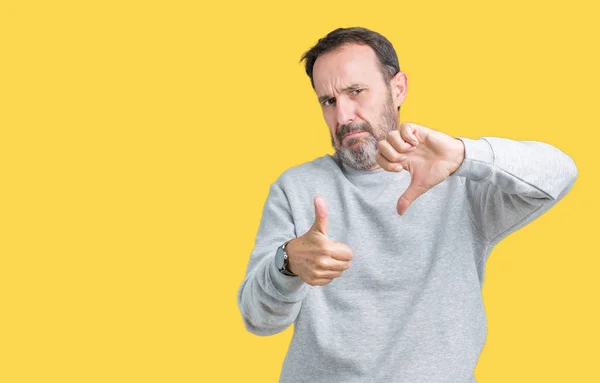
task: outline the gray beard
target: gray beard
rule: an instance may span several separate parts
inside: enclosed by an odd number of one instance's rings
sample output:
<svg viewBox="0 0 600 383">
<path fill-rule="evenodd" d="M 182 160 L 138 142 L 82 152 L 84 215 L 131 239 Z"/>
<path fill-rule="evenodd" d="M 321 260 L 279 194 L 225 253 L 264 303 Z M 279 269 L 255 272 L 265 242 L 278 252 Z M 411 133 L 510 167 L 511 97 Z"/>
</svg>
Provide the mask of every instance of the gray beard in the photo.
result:
<svg viewBox="0 0 600 383">
<path fill-rule="evenodd" d="M 387 133 L 396 129 L 397 123 L 393 111 L 388 110 L 384 115 L 377 130 L 365 122 L 356 123 L 349 126 L 345 125 L 341 127 L 337 134 L 338 138 L 338 142 L 342 142 L 344 135 L 349 132 L 360 130 L 367 132 L 370 135 L 364 138 L 350 138 L 346 146 L 340 145 L 336 150 L 336 154 L 341 161 L 350 167 L 359 170 L 368 170 L 376 165 L 376 158 L 378 151 L 378 141 L 385 139 Z M 334 142 L 332 136 L 332 143 L 335 147 Z M 352 146 L 359 142 L 354 148 Z"/>
<path fill-rule="evenodd" d="M 351 146 L 359 139 L 349 139 L 348 144 L 350 147 L 343 146 L 335 151 L 341 161 L 350 167 L 359 170 L 367 170 L 376 165 L 376 160 L 378 141 L 374 136 L 370 135 L 360 141 L 362 141 L 354 150 Z"/>
</svg>

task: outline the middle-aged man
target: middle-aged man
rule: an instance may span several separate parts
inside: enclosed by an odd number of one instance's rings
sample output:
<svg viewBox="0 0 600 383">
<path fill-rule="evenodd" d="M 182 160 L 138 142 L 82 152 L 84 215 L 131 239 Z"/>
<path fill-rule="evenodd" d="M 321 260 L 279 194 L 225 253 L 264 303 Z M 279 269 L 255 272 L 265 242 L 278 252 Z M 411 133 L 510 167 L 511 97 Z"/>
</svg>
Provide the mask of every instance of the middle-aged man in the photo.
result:
<svg viewBox="0 0 600 383">
<path fill-rule="evenodd" d="M 271 186 L 245 278 L 239 290 L 238 302 L 247 330 L 260 336 L 278 333 L 295 323 L 294 333 L 281 373 L 280 382 L 387 382 L 460 383 L 475 382 L 474 370 L 486 339 L 487 325 L 481 291 L 488 255 L 499 241 L 544 213 L 569 191 L 579 173 L 573 161 L 561 151 L 545 143 L 488 137 L 479 139 L 457 138 L 414 123 L 398 124 L 399 111 L 407 93 L 407 76 L 400 70 L 395 50 L 384 36 L 363 28 L 346 28 L 331 32 L 302 56 L 331 134 L 335 155 L 327 155 L 285 171 Z"/>
</svg>

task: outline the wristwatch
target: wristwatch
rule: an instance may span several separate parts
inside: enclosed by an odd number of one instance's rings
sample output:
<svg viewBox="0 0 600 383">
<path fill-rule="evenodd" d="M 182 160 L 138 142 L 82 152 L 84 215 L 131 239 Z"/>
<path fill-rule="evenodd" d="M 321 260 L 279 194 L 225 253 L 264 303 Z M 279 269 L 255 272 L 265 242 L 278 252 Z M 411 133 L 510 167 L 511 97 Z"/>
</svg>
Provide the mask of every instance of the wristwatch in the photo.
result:
<svg viewBox="0 0 600 383">
<path fill-rule="evenodd" d="M 291 272 L 288 268 L 288 263 L 289 261 L 287 253 L 285 249 L 287 245 L 290 241 L 287 241 L 277 249 L 275 260 L 275 264 L 277 268 L 282 274 L 290 276 L 298 276 Z"/>
</svg>

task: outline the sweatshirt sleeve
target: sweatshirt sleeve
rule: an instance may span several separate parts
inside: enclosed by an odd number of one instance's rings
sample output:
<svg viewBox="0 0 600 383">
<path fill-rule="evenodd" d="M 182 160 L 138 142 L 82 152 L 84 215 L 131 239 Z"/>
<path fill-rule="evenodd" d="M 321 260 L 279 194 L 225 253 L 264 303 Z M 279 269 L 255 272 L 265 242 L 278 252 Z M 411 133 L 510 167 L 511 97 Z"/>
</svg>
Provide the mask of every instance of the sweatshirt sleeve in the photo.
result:
<svg viewBox="0 0 600 383">
<path fill-rule="evenodd" d="M 492 247 L 503 238 L 537 218 L 553 206 L 571 189 L 578 175 L 577 167 L 571 158 L 557 148 L 543 142 L 527 141 L 517 141 L 501 138 L 486 137 L 476 140 L 457 137 L 465 144 L 465 160 L 453 175 L 464 177 L 468 202 L 472 220 L 482 236 Z"/>
<path fill-rule="evenodd" d="M 245 277 L 238 292 L 238 305 L 247 330 L 258 335 L 270 335 L 278 333 L 284 330 L 294 322 L 299 312 L 302 301 L 308 290 L 308 285 L 298 277 L 285 275 L 278 271 L 275 265 L 275 257 L 278 247 L 287 241 L 296 238 L 295 228 L 288 200 L 284 192 L 275 182 L 271 187 L 263 212 L 254 248 L 251 254 Z"/>
</svg>

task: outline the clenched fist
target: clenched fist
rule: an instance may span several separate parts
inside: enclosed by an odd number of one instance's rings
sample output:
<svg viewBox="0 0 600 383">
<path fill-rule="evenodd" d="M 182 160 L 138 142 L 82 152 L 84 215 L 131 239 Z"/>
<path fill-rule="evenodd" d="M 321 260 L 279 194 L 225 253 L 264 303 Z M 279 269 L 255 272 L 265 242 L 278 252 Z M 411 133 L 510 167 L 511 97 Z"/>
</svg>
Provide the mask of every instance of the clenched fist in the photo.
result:
<svg viewBox="0 0 600 383">
<path fill-rule="evenodd" d="M 331 241 L 327 236 L 327 227 L 328 217 L 327 208 L 324 200 L 320 197 L 315 197 L 314 201 L 315 215 L 315 220 L 312 226 L 307 233 L 289 242 L 286 247 L 286 251 L 288 255 L 288 269 L 292 272 L 297 275 L 305 282 L 311 285 L 325 285 L 331 283 L 333 279 L 340 277 L 344 271 L 350 267 L 350 261 L 353 255 L 351 249 L 343 243 Z"/>
</svg>

